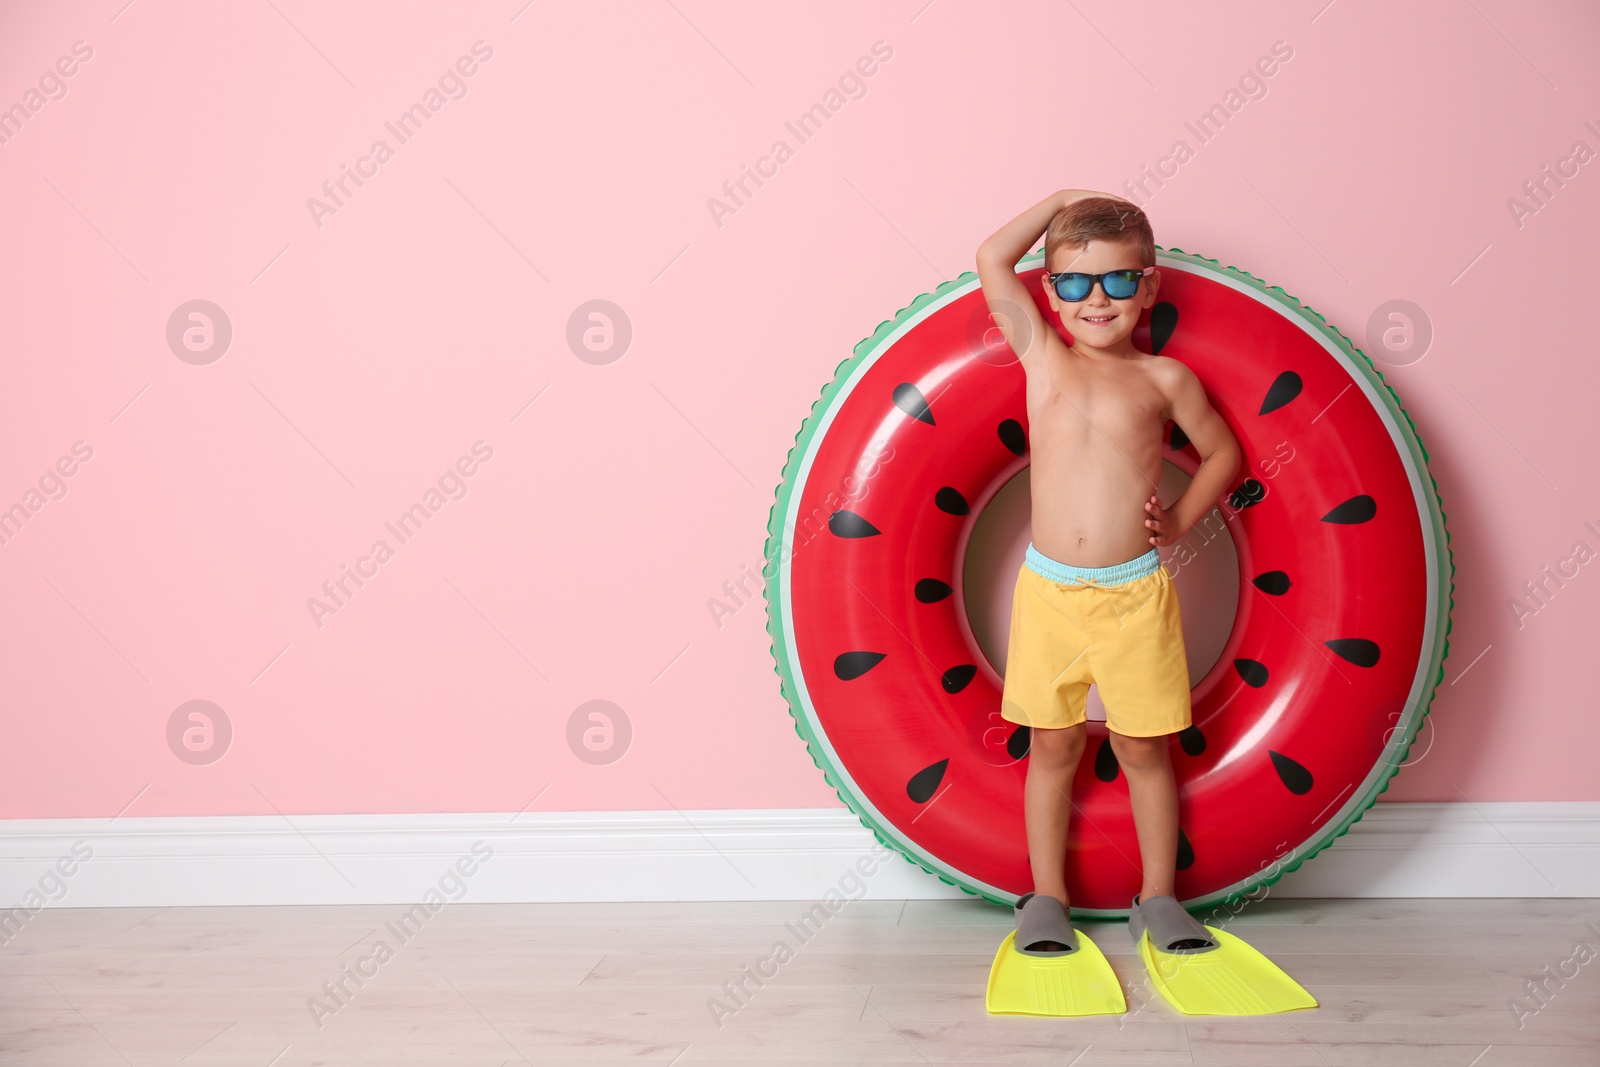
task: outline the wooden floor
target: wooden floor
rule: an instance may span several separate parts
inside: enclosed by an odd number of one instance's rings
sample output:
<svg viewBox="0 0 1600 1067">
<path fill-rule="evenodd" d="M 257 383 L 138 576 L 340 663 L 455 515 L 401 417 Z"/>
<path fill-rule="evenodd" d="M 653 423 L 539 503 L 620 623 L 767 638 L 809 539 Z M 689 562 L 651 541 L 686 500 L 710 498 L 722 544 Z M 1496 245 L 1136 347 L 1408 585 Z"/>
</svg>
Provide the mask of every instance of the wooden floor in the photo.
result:
<svg viewBox="0 0 1600 1067">
<path fill-rule="evenodd" d="M 646 904 L 447 905 L 401 938 L 385 926 L 400 919 L 402 906 L 51 910 L 38 913 L 0 949 L 0 1064 L 125 1065 L 510 1064 L 966 1064 L 1149 1065 L 1198 1064 L 1588 1067 L 1600 1056 L 1600 899 L 1315 901 L 1266 899 L 1221 924 L 1271 956 L 1320 1000 L 1319 1009 L 1253 1019 L 1186 1019 L 1147 991 L 1124 924 L 1086 924 L 1128 989 L 1129 1014 L 1076 1020 L 987 1015 L 982 1000 L 992 953 L 1011 926 L 1008 911 L 977 901 L 850 901 L 805 943 L 789 929 L 810 905 L 794 902 Z M 741 1006 L 722 989 L 782 940 L 796 950 Z M 1546 968 L 1575 977 L 1547 983 L 1544 1005 L 1527 995 L 1526 980 Z M 349 996 L 329 997 L 323 985 L 343 978 Z M 734 1011 L 718 1021 L 707 1004 L 715 997 Z M 1511 1002 L 1520 996 L 1527 1010 L 1519 1022 Z"/>
</svg>

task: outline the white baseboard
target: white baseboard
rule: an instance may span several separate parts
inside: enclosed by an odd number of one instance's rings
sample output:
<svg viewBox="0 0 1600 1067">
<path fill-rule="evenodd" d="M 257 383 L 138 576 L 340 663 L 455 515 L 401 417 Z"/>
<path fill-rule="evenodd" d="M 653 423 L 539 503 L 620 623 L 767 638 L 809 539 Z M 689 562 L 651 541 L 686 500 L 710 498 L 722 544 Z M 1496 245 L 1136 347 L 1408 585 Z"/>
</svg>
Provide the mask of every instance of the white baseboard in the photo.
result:
<svg viewBox="0 0 1600 1067">
<path fill-rule="evenodd" d="M 819 900 L 876 844 L 852 813 L 845 809 L 524 814 L 343 815 L 21 820 L 0 821 L 0 944 L 19 913 L 5 908 L 336 904 L 417 902 L 435 886 L 446 899 L 483 902 L 742 900 Z M 1378 803 L 1344 838 L 1272 888 L 1272 895 L 1290 897 L 1600 897 L 1600 802 Z M 867 895 L 880 899 L 961 899 L 966 896 L 897 856 L 867 879 Z"/>
</svg>

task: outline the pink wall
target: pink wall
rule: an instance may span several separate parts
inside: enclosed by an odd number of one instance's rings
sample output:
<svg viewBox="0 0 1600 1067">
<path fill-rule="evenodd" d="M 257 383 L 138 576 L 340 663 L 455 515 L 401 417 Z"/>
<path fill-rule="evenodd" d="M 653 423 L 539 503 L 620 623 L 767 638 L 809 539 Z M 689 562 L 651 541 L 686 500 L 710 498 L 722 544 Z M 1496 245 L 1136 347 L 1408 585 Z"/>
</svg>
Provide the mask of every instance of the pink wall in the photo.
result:
<svg viewBox="0 0 1600 1067">
<path fill-rule="evenodd" d="M 1159 242 L 1231 261 L 1300 297 L 1358 340 L 1375 308 L 1397 298 L 1423 307 L 1436 335 L 1423 360 L 1386 370 L 1432 452 L 1458 565 L 1453 650 L 1429 730 L 1385 800 L 1597 799 L 1594 635 L 1600 631 L 1600 563 L 1588 564 L 1543 608 L 1518 620 L 1509 602 L 1581 540 L 1600 551 L 1600 496 L 1593 471 L 1592 245 L 1600 223 L 1600 163 L 1583 164 L 1538 212 L 1515 220 L 1507 200 L 1582 143 L 1600 152 L 1599 15 L 1593 5 L 1294 3 L 1080 5 L 611 3 L 316 4 L 11 5 L 0 19 L 0 102 L 39 105 L 0 147 L 6 359 L 0 437 L 0 506 L 42 504 L 0 549 L 5 638 L 0 817 L 837 806 L 794 732 L 772 670 L 760 598 L 716 626 L 706 602 L 759 560 L 774 486 L 801 419 L 850 347 L 914 296 L 972 267 L 976 243 L 1019 210 L 1062 185 L 1115 189 L 1152 164 L 1278 40 L 1294 56 L 1148 203 Z M 620 706 L 632 728 L 622 760 L 594 766 L 573 756 L 567 727 L 576 708 L 597 698 Z M 623 358 L 597 365 L 568 347 L 568 318 L 594 298 L 623 308 L 634 332 Z M 182 360 L 167 341 L 169 318 L 193 299 L 220 306 L 233 334 L 221 359 Z M 880 40 L 892 54 L 808 144 L 784 130 Z M 232 726 L 222 759 L 190 764 L 168 724 L 192 700 L 214 701 Z M 706 201 L 783 137 L 796 152 L 736 213 L 716 221 Z M 306 604 L 381 538 L 395 551 L 336 612 L 315 622 Z M 381 138 L 394 150 L 329 214 L 306 205 Z M 482 42 L 422 129 L 403 143 L 385 128 Z M 436 513 L 404 544 L 384 526 L 442 484 Z"/>
</svg>

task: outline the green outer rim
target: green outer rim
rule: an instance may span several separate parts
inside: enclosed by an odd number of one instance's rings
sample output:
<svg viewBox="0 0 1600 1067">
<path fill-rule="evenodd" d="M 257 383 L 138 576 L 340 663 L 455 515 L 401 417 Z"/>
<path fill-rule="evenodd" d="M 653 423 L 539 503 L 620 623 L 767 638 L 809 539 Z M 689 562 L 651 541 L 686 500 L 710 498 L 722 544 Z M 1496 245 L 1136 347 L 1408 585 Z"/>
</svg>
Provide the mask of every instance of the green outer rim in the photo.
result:
<svg viewBox="0 0 1600 1067">
<path fill-rule="evenodd" d="M 1157 246 L 1159 254 L 1250 286 L 1306 323 L 1348 354 L 1361 357 L 1351 361 L 1386 402 L 1411 452 L 1416 471 L 1426 475 L 1433 492 L 1423 494 L 1429 505 L 1432 538 L 1438 555 L 1449 562 L 1448 581 L 1439 583 L 1433 611 L 1443 610 L 1445 624 L 1435 630 L 1433 648 L 1428 650 L 1432 682 L 1424 686 L 1417 710 L 1411 715 L 1404 741 L 1390 758 L 1389 769 L 1343 818 L 1294 855 L 1286 865 L 1276 865 L 1263 877 L 1223 897 L 1203 901 L 1206 905 L 1229 906 L 1295 871 L 1350 830 L 1378 800 L 1405 761 L 1431 708 L 1432 700 L 1443 678 L 1453 620 L 1455 570 L 1446 518 L 1436 479 L 1428 466 L 1429 456 L 1413 421 L 1371 358 L 1320 314 L 1277 286 L 1270 286 L 1248 272 L 1215 259 Z M 851 355 L 841 361 L 809 412 L 787 454 L 775 501 L 769 512 L 762 567 L 771 655 L 798 736 L 805 742 L 812 759 L 841 800 L 882 843 L 922 869 L 966 893 L 1009 908 L 1015 898 L 996 896 L 951 878 L 908 853 L 893 826 L 887 829 L 870 817 L 819 753 L 818 742 L 803 712 L 789 670 L 789 635 L 784 632 L 779 601 L 784 543 L 783 516 L 787 514 L 799 465 L 809 450 L 821 414 L 827 411 L 849 374 L 901 324 L 947 292 L 975 280 L 976 272 L 968 271 L 917 297 L 855 345 Z M 1029 268 L 1043 257 L 1037 250 L 1019 261 L 1018 269 Z M 1127 917 L 1116 912 L 1097 912 L 1095 917 Z"/>
</svg>

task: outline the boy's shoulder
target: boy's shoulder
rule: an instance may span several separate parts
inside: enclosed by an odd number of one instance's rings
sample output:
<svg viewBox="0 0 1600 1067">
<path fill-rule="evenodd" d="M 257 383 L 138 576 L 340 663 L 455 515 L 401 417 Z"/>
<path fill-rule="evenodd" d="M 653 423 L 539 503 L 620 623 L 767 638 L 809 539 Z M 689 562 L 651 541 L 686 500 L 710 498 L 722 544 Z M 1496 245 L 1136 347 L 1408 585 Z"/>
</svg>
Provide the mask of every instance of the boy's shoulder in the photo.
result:
<svg viewBox="0 0 1600 1067">
<path fill-rule="evenodd" d="M 1199 386 L 1198 378 L 1188 366 L 1175 358 L 1153 354 L 1144 363 L 1144 368 L 1149 380 L 1157 389 L 1164 401 L 1164 411 L 1169 417 L 1176 406 L 1184 402 L 1184 398 Z"/>
<path fill-rule="evenodd" d="M 1157 355 L 1151 355 L 1143 362 L 1147 373 L 1163 387 L 1178 387 L 1197 379 L 1193 371 L 1184 363 L 1172 357 Z"/>
</svg>

